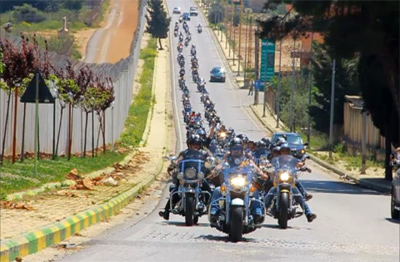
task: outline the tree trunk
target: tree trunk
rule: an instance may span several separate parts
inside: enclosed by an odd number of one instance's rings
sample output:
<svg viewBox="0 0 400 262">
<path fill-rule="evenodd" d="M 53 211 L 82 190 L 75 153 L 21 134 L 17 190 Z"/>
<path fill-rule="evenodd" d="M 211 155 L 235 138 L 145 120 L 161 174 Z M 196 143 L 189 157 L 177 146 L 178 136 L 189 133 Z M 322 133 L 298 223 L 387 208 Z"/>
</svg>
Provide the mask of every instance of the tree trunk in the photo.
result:
<svg viewBox="0 0 400 262">
<path fill-rule="evenodd" d="M 18 102 L 18 88 L 15 88 L 14 96 L 14 115 L 13 132 L 13 136 L 12 153 L 12 161 L 13 165 L 15 163 L 16 153 L 16 142 L 17 124 L 17 120 Z"/>
<path fill-rule="evenodd" d="M 107 153 L 106 152 L 106 146 L 105 131 L 105 121 L 106 117 L 105 119 L 106 113 L 105 115 L 105 110 L 102 111 L 103 115 L 102 131 L 103 143 L 103 154 Z"/>
<path fill-rule="evenodd" d="M 70 102 L 69 104 L 69 113 L 68 130 L 68 148 L 67 159 L 70 160 L 71 156 L 72 133 L 72 106 Z"/>
<path fill-rule="evenodd" d="M 92 109 L 92 158 L 94 158 L 94 147 L 95 149 L 94 142 L 94 131 L 95 133 L 94 128 L 94 109 Z"/>
<path fill-rule="evenodd" d="M 24 160 L 24 149 L 25 135 L 25 131 L 26 109 L 26 103 L 24 103 L 23 118 L 23 124 L 22 137 L 21 154 L 21 162 L 25 161 Z"/>
<path fill-rule="evenodd" d="M 101 112 L 98 113 L 98 118 L 99 124 L 98 133 L 96 147 L 96 157 L 97 155 L 97 154 L 99 146 L 99 142 L 100 136 L 102 129 L 102 121 Z"/>
<path fill-rule="evenodd" d="M 64 107 L 61 107 L 60 112 L 60 119 L 59 123 L 58 132 L 56 146 L 55 154 L 57 157 L 58 153 L 59 142 L 60 136 L 62 122 L 63 114 Z"/>
<path fill-rule="evenodd" d="M 2 148 L 2 152 L 0 158 L 0 165 L 4 164 L 3 163 L 4 154 L 5 150 L 5 143 L 7 130 L 9 114 L 9 110 L 11 97 L 11 89 L 10 92 L 8 96 L 7 105 L 6 117 L 5 122 L 4 132 L 3 137 Z"/>
<path fill-rule="evenodd" d="M 163 50 L 162 43 L 161 42 L 161 38 L 158 38 L 160 47 L 159 50 Z"/>
<path fill-rule="evenodd" d="M 85 111 L 86 118 L 85 123 L 85 129 L 84 144 L 83 155 L 84 159 L 86 155 L 86 151 L 87 135 L 88 122 L 88 118 L 89 112 L 87 111 Z"/>
</svg>

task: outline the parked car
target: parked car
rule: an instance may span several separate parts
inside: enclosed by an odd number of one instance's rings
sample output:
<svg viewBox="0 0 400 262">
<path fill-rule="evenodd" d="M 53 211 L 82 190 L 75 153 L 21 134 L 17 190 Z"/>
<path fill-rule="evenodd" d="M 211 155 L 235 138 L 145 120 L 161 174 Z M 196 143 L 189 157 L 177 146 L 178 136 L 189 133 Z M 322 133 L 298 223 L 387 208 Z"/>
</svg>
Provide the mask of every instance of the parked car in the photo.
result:
<svg viewBox="0 0 400 262">
<path fill-rule="evenodd" d="M 393 177 L 391 191 L 391 217 L 394 219 L 400 219 L 400 170 L 397 170 Z"/>
<path fill-rule="evenodd" d="M 210 72 L 210 82 L 217 81 L 225 82 L 226 80 L 226 71 L 221 67 L 213 67 L 211 71 Z"/>
<path fill-rule="evenodd" d="M 181 14 L 181 8 L 179 7 L 174 7 L 173 12 L 173 14 Z"/>
<path fill-rule="evenodd" d="M 198 16 L 198 11 L 196 7 L 190 7 L 190 15 L 193 16 Z"/>
<path fill-rule="evenodd" d="M 284 132 L 277 132 L 279 133 L 274 133 L 271 139 L 271 143 L 273 144 L 277 142 L 277 141 L 280 137 L 284 137 L 289 145 L 290 146 L 292 155 L 298 158 L 301 158 L 306 152 L 306 148 L 308 145 L 308 143 L 303 143 L 303 141 L 300 135 L 301 134 L 296 133 Z"/>
<path fill-rule="evenodd" d="M 190 13 L 186 12 L 184 12 L 182 16 L 183 18 L 183 20 L 190 21 Z"/>
</svg>

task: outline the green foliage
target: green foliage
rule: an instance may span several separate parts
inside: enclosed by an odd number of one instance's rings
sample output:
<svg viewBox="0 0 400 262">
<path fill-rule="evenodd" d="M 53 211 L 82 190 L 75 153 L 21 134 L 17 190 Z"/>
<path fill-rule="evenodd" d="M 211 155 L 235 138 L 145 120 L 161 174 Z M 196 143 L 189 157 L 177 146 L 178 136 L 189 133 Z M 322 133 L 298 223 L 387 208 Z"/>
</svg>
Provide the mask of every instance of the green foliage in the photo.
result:
<svg viewBox="0 0 400 262">
<path fill-rule="evenodd" d="M 17 6 L 14 8 L 13 17 L 16 21 L 20 23 L 21 22 L 35 23 L 42 22 L 46 20 L 45 14 L 37 9 L 28 4 L 25 4 L 21 6 Z"/>
<path fill-rule="evenodd" d="M 53 182 L 58 182 L 66 180 L 65 175 L 74 168 L 76 168 L 80 174 L 85 174 L 104 168 L 122 160 L 126 154 L 122 154 L 115 152 L 106 151 L 105 155 L 99 155 L 95 158 L 83 158 L 72 156 L 69 162 L 65 157 L 60 157 L 55 160 L 45 159 L 41 159 L 38 165 L 38 176 L 35 176 L 33 171 L 34 165 L 34 160 L 30 158 L 25 159 L 23 163 L 17 162 L 13 164 L 9 161 L 4 161 L 3 166 L 0 166 L 0 173 L 5 175 L 0 176 L 0 184 L 2 193 L 6 195 L 31 188 L 38 187 L 46 183 Z"/>
<path fill-rule="evenodd" d="M 124 131 L 121 135 L 121 144 L 124 146 L 137 146 L 140 142 L 145 128 L 148 115 L 150 111 L 152 98 L 152 92 L 153 78 L 155 59 L 157 53 L 156 49 L 157 45 L 156 39 L 150 39 L 147 47 L 141 50 L 140 59 L 143 59 L 145 62 L 143 66 L 143 70 L 139 80 L 141 87 L 138 93 L 134 98 L 133 102 L 130 107 L 127 119 L 125 121 L 125 127 Z"/>
<path fill-rule="evenodd" d="M 310 108 L 310 114 L 314 116 L 315 124 L 315 128 L 319 131 L 328 133 L 329 129 L 330 110 L 331 88 L 332 60 L 328 54 L 328 45 L 313 42 L 313 51 L 314 57 L 312 61 L 313 75 L 314 84 L 317 88 L 317 92 L 313 93 L 316 104 Z M 358 63 L 358 58 L 351 59 L 336 59 L 335 88 L 335 103 L 334 124 L 343 125 L 345 95 L 358 95 L 359 93 L 358 73 L 357 69 Z"/>
<path fill-rule="evenodd" d="M 209 23 L 213 24 L 217 24 L 222 22 L 224 19 L 225 14 L 224 7 L 220 2 L 214 2 L 211 6 L 211 7 L 208 14 L 208 19 Z"/>
<path fill-rule="evenodd" d="M 81 9 L 83 5 L 83 0 L 64 0 L 63 3 L 63 7 L 66 9 L 73 10 L 77 11 Z"/>
<path fill-rule="evenodd" d="M 3 54 L 0 49 L 0 74 L 2 74 L 4 70 L 5 66 L 3 62 Z"/>
<path fill-rule="evenodd" d="M 148 11 L 150 15 L 146 15 L 146 17 L 148 25 L 146 29 L 147 32 L 151 34 L 154 38 L 166 38 L 168 35 L 169 26 L 170 24 L 171 18 L 168 18 L 162 2 L 161 0 L 149 0 L 148 3 L 148 7 L 149 5 Z"/>
</svg>

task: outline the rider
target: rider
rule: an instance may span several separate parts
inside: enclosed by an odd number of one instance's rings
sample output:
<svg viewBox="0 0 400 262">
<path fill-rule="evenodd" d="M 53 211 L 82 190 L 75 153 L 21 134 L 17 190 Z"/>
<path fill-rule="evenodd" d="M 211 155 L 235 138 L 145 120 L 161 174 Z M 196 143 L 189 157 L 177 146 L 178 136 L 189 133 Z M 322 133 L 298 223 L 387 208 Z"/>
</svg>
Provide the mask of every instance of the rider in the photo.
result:
<svg viewBox="0 0 400 262">
<path fill-rule="evenodd" d="M 185 71 L 184 67 L 181 67 L 179 72 L 180 76 L 184 76 L 185 75 Z"/>
<path fill-rule="evenodd" d="M 296 180 L 296 186 L 299 190 L 300 192 L 306 200 L 306 201 L 310 200 L 313 196 L 314 195 L 307 193 L 305 189 L 302 184 L 299 180 Z M 290 155 L 290 148 L 288 144 L 286 143 L 284 144 L 282 144 L 280 148 L 280 155 Z M 298 163 L 299 167 L 303 167 L 305 164 L 304 160 Z"/>
<path fill-rule="evenodd" d="M 296 183 L 296 186 L 292 188 L 294 197 L 296 201 L 303 209 L 307 218 L 308 222 L 312 222 L 315 218 L 316 220 L 317 215 L 313 213 L 312 212 L 309 206 L 301 194 L 301 192 L 299 195 L 299 190 L 297 187 L 298 183 Z M 265 198 L 265 206 L 267 210 L 271 204 L 274 197 L 276 193 L 276 187 L 272 187 L 268 192 L 267 196 Z M 287 154 L 287 148 L 282 151 L 282 147 L 280 153 L 284 155 L 289 154 L 288 152 Z M 302 166 L 301 163 L 300 166 Z"/>
<path fill-rule="evenodd" d="M 257 176 L 263 177 L 268 180 L 268 175 L 264 174 L 254 163 L 251 159 L 246 158 L 244 151 L 242 139 L 235 137 L 230 141 L 229 146 L 229 152 L 224 156 L 224 161 L 215 168 L 211 173 L 211 177 L 215 177 L 221 173 L 222 167 L 224 162 L 228 163 L 230 167 L 235 167 L 253 165 L 256 172 Z M 210 222 L 214 226 L 216 222 L 220 212 L 220 208 L 219 204 L 217 200 L 222 197 L 221 188 L 217 187 L 214 191 L 211 199 Z M 259 224 L 263 219 L 263 213 L 261 205 L 257 202 L 253 201 L 250 207 L 251 209 L 251 213 L 254 217 L 254 221 Z M 253 196 L 258 200 L 259 198 L 258 191 L 256 191 Z"/>
<path fill-rule="evenodd" d="M 208 152 L 201 149 L 202 139 L 197 135 L 191 135 L 187 140 L 188 149 L 181 151 L 178 158 L 175 163 L 168 168 L 172 173 L 173 182 L 175 186 L 171 191 L 172 192 L 177 190 L 179 186 L 179 180 L 177 179 L 177 175 L 179 171 L 179 166 L 181 161 L 185 159 L 197 159 L 205 161 L 208 156 L 210 156 Z M 170 206 L 170 198 L 166 204 L 164 211 L 160 211 L 158 214 L 166 220 L 169 220 Z M 208 191 L 211 195 L 211 189 L 208 183 L 204 179 L 202 187 L 202 190 Z M 174 194 L 172 198 L 172 207 L 179 201 L 179 194 Z M 202 171 L 207 175 L 208 171 L 203 164 Z M 207 194 L 205 197 L 206 203 L 207 203 L 208 198 Z"/>
<path fill-rule="evenodd" d="M 396 153 L 391 156 L 391 161 L 390 165 L 395 168 L 395 172 L 396 174 L 400 174 L 400 147 L 399 147 L 397 148 L 396 148 L 395 152 Z"/>
</svg>

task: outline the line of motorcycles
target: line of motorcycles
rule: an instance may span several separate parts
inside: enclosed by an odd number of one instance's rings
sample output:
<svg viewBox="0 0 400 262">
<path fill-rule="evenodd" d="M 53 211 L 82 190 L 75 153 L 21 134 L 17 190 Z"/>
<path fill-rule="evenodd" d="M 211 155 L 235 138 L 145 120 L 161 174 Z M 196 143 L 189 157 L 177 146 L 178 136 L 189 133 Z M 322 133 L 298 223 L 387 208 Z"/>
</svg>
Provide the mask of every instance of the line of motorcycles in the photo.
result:
<svg viewBox="0 0 400 262">
<path fill-rule="evenodd" d="M 276 145 L 270 143 L 268 139 L 264 138 L 256 143 L 256 147 L 251 152 L 255 163 L 262 171 L 272 175 L 272 180 L 266 182 L 255 175 L 255 168 L 252 164 L 235 167 L 230 167 L 228 163 L 224 161 L 224 156 L 229 148 L 229 143 L 236 135 L 232 128 L 226 129 L 216 111 L 215 105 L 211 100 L 205 87 L 205 81 L 199 77 L 195 46 L 191 45 L 191 56 L 193 81 L 197 84 L 197 88 L 201 95 L 200 99 L 204 106 L 204 117 L 210 126 L 216 129 L 208 148 L 213 155 L 205 161 L 197 159 L 185 159 L 177 166 L 175 156 L 165 158 L 171 161 L 168 171 L 171 175 L 175 171 L 179 184 L 178 188 L 170 187 L 170 200 L 179 199 L 175 201 L 170 201 L 170 209 L 172 213 L 184 216 L 186 225 L 191 226 L 198 223 L 198 218 L 207 213 L 210 219 L 211 193 L 218 185 L 222 195 L 215 201 L 219 206 L 221 211 L 217 220 L 212 226 L 218 230 L 227 233 L 232 241 L 241 241 L 242 235 L 252 232 L 261 227 L 266 214 L 276 219 L 281 228 L 286 229 L 289 220 L 299 216 L 303 214 L 295 210 L 300 206 L 296 203 L 293 191 L 299 172 L 311 171 L 304 166 L 299 166 L 299 162 L 304 162 L 308 156 L 304 155 L 302 159 L 298 159 L 290 155 L 272 157 L 272 150 Z M 187 131 L 186 136 L 198 135 L 202 136 L 206 134 L 201 114 L 192 112 L 190 100 L 190 92 L 185 82 L 184 61 L 183 50 L 178 49 L 178 63 L 181 67 L 179 82 L 179 86 L 182 92 L 183 116 Z M 259 205 L 263 211 L 262 219 L 256 221 L 251 212 L 251 205 Z M 272 203 L 270 207 L 265 207 L 263 200 L 272 187 L 276 189 Z M 210 181 L 206 175 L 220 163 L 223 169 L 216 178 Z M 205 183 L 210 185 L 211 191 L 203 189 Z"/>
</svg>

